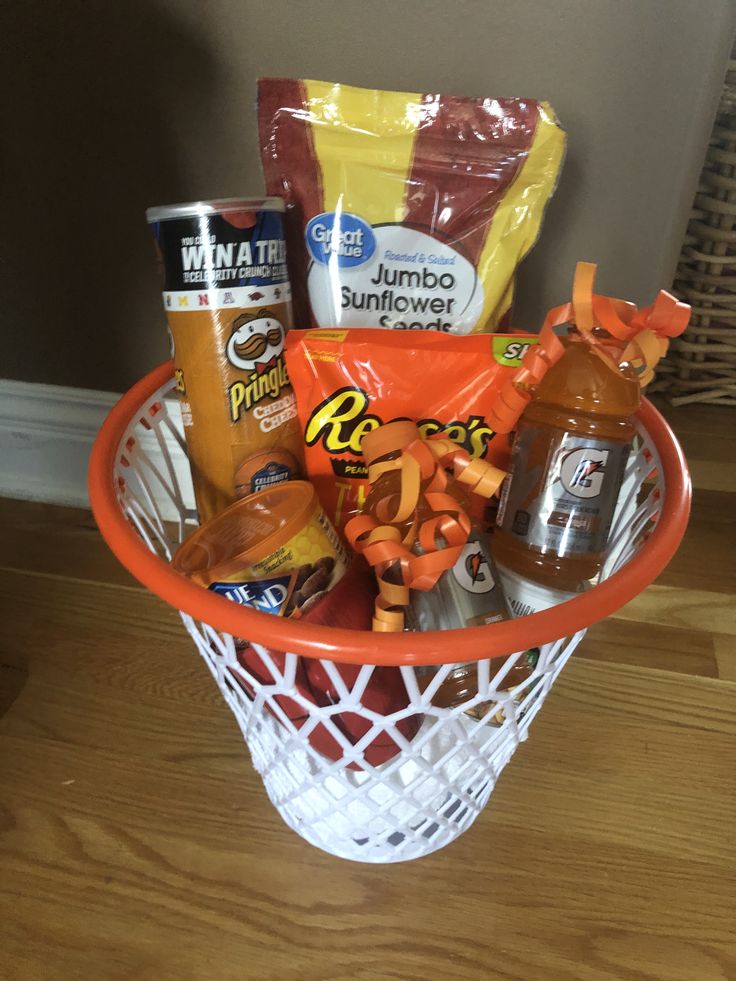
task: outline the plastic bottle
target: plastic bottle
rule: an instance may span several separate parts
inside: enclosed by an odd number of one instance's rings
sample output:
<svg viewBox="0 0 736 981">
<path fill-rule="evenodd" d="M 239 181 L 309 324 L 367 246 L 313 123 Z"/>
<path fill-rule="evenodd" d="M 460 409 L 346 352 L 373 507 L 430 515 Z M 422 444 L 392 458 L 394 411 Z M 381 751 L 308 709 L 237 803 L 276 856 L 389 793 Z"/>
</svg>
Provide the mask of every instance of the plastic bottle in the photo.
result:
<svg viewBox="0 0 736 981">
<path fill-rule="evenodd" d="M 525 579 L 559 593 L 580 593 L 601 570 L 616 503 L 635 429 L 633 419 L 640 403 L 640 386 L 635 372 L 627 363 L 617 367 L 619 350 L 603 331 L 595 329 L 593 344 L 575 331 L 562 341 L 567 349 L 560 359 L 544 376 L 520 421 L 513 446 L 510 472 L 504 484 L 493 541 L 495 558 L 516 584 Z M 532 612 L 524 607 L 523 598 L 513 595 L 510 602 L 515 613 Z"/>
<path fill-rule="evenodd" d="M 410 605 L 405 614 L 408 628 L 422 631 L 457 628 L 490 623 L 511 618 L 485 536 L 474 524 L 460 557 L 453 567 L 445 571 L 431 591 L 412 590 Z M 412 421 L 402 420 L 375 429 L 364 437 L 361 446 L 367 466 L 396 459 L 405 448 L 422 436 Z M 375 481 L 367 497 L 364 511 L 381 521 L 380 505 L 383 500 L 397 499 L 401 492 L 402 478 L 400 469 L 384 471 Z M 412 528 L 449 511 L 432 511 L 420 493 L 416 511 L 401 523 L 395 525 L 404 538 Z M 445 493 L 455 499 L 466 512 L 472 511 L 470 495 L 460 483 L 449 475 Z M 416 539 L 411 547 L 415 554 L 423 554 Z"/>
<path fill-rule="evenodd" d="M 453 567 L 445 572 L 430 591 L 410 590 L 410 604 L 405 611 L 406 627 L 411 630 L 439 630 L 486 624 L 509 619 L 511 615 L 486 537 L 476 524 L 472 524 L 470 534 L 459 558 Z M 381 427 L 365 435 L 361 443 L 367 465 L 398 459 L 403 449 L 422 436 L 414 422 L 402 420 Z M 458 666 L 445 680 L 433 699 L 433 705 L 449 707 L 472 698 L 477 691 L 477 666 L 476 662 Z M 367 497 L 364 511 L 381 521 L 380 503 L 401 493 L 401 470 L 385 471 L 376 479 Z M 404 538 L 416 520 L 418 524 L 438 515 L 424 503 L 421 493 L 415 513 L 397 526 Z M 472 514 L 473 506 L 470 495 L 461 483 L 449 476 L 445 493 L 454 497 L 467 513 Z M 504 680 L 505 689 L 519 683 L 531 674 L 532 664 L 521 658 Z M 401 582 L 401 571 L 388 569 L 380 572 L 388 581 Z M 428 668 L 418 673 L 429 684 L 436 669 Z M 481 704 L 470 712 L 477 716 L 483 714 L 486 706 Z M 411 547 L 416 554 L 422 554 L 417 542 Z M 500 668 L 500 662 L 494 662 L 492 671 Z"/>
</svg>

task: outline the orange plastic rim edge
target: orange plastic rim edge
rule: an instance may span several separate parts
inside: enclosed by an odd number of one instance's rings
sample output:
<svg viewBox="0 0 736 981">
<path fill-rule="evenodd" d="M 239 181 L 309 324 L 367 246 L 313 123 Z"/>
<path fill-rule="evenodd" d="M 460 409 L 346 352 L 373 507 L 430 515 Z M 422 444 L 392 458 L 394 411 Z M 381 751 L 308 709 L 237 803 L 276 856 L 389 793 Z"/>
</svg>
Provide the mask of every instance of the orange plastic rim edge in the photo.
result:
<svg viewBox="0 0 736 981">
<path fill-rule="evenodd" d="M 172 606 L 221 631 L 282 651 L 356 664 L 399 665 L 453 663 L 498 657 L 564 638 L 612 614 L 636 596 L 659 575 L 674 554 L 685 532 L 690 510 L 691 486 L 687 466 L 680 446 L 660 413 L 645 398 L 638 416 L 656 446 L 662 462 L 664 493 L 660 517 L 644 546 L 622 569 L 588 592 L 558 606 L 520 619 L 484 626 L 418 634 L 365 632 L 301 623 L 246 609 L 193 583 L 173 571 L 168 562 L 149 551 L 119 507 L 114 490 L 113 471 L 121 437 L 144 403 L 173 378 L 173 362 L 167 361 L 146 375 L 119 400 L 107 417 L 94 444 L 89 465 L 89 493 L 92 510 L 103 537 L 117 558 L 143 585 Z"/>
</svg>

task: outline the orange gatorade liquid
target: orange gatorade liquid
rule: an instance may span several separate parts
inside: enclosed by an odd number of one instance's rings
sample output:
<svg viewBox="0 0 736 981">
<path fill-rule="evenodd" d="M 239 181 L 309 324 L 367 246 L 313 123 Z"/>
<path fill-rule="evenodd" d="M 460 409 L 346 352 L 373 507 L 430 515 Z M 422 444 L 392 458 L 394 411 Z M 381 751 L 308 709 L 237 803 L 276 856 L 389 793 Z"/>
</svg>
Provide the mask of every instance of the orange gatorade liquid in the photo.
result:
<svg viewBox="0 0 736 981">
<path fill-rule="evenodd" d="M 563 342 L 566 352 L 542 379 L 520 422 L 514 443 L 510 471 L 503 488 L 493 540 L 493 553 L 499 565 L 522 577 L 555 590 L 575 592 L 585 588 L 587 581 L 599 574 L 605 555 L 607 540 L 635 428 L 633 420 L 641 399 L 637 375 L 629 364 L 617 365 L 617 353 L 611 345 L 611 357 L 606 356 L 607 335 L 597 328 L 592 344 L 574 330 Z"/>
<path fill-rule="evenodd" d="M 466 542 L 455 564 L 445 571 L 430 591 L 412 589 L 405 613 L 406 628 L 415 631 L 442 630 L 487 624 L 510 619 L 511 615 L 486 537 L 477 524 L 473 524 Z M 371 431 L 363 438 L 362 449 L 368 466 L 397 458 L 403 449 L 421 437 L 417 426 L 409 420 L 399 420 Z M 473 698 L 478 691 L 477 662 L 456 665 L 431 699 L 435 706 L 449 708 Z M 401 470 L 391 469 L 378 476 L 366 500 L 365 511 L 380 520 L 384 518 L 382 510 L 389 502 L 395 502 L 402 494 Z M 418 525 L 437 517 L 444 512 L 430 509 L 420 500 L 415 512 L 397 526 L 403 538 L 411 537 Z M 526 680 L 532 672 L 534 659 L 523 658 L 509 670 L 500 687 L 507 689 Z M 466 512 L 473 512 L 472 496 L 461 483 L 449 476 L 445 494 L 457 501 Z M 419 667 L 417 671 L 421 688 L 428 686 L 436 672 L 435 667 Z M 482 703 L 467 711 L 480 719 L 488 712 L 489 703 Z M 383 570 L 382 575 L 390 581 L 401 582 L 400 569 Z M 412 549 L 418 554 L 422 554 L 416 540 Z M 491 671 L 496 672 L 503 662 L 495 662 Z"/>
</svg>

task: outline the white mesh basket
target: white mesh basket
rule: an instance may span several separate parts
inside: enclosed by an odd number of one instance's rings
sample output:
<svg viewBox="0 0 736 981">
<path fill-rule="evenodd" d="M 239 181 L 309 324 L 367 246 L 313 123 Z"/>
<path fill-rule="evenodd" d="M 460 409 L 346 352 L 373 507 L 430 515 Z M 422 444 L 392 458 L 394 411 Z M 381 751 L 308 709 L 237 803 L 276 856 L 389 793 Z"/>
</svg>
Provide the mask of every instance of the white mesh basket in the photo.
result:
<svg viewBox="0 0 736 981">
<path fill-rule="evenodd" d="M 387 635 L 303 625 L 242 608 L 179 577 L 167 564 L 195 517 L 185 442 L 173 389 L 172 366 L 168 362 L 139 382 L 112 411 L 97 440 L 90 465 L 90 498 L 101 531 L 124 565 L 148 587 L 176 607 L 238 723 L 270 799 L 286 823 L 312 844 L 334 855 L 365 862 L 395 862 L 421 857 L 448 844 L 471 825 L 491 795 L 499 775 L 527 733 L 554 682 L 590 624 L 625 604 L 657 575 L 677 548 L 687 521 L 690 487 L 681 451 L 663 419 L 647 402 L 640 413 L 635 451 L 631 456 L 612 529 L 610 553 L 599 584 L 586 594 L 548 611 L 506 623 L 460 631 Z M 474 662 L 477 695 L 451 709 L 433 705 L 433 697 L 456 664 Z M 388 716 L 371 709 L 370 687 L 387 665 L 393 666 L 394 705 Z M 330 692 L 328 704 L 319 704 L 298 681 L 305 669 L 320 666 Z M 531 648 L 539 653 L 531 674 L 513 688 L 503 679 Z M 418 665 L 437 666 L 429 685 L 419 681 Z M 249 660 L 233 638 L 249 639 Z M 378 764 L 374 747 L 389 746 Z"/>
</svg>

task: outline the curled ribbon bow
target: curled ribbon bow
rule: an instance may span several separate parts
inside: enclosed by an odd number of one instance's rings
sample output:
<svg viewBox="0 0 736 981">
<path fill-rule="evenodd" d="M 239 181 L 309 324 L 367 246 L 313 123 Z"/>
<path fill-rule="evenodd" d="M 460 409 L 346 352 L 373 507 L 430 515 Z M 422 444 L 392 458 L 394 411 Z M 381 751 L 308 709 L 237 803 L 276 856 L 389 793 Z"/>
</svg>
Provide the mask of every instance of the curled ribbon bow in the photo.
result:
<svg viewBox="0 0 736 981">
<path fill-rule="evenodd" d="M 633 303 L 593 293 L 597 265 L 580 261 L 576 266 L 572 301 L 549 310 L 539 334 L 539 343 L 528 352 L 522 365 L 500 390 L 497 403 L 488 414 L 490 424 L 498 433 L 507 433 L 514 429 L 521 414 L 532 397 L 534 387 L 539 384 L 547 370 L 558 361 L 564 352 L 564 347 L 553 328 L 571 323 L 583 334 L 599 355 L 617 367 L 624 362 L 630 363 L 638 375 L 640 386 L 644 387 L 653 379 L 655 366 L 668 351 L 669 339 L 682 333 L 688 325 L 691 308 L 664 290 L 660 291 L 652 304 L 640 310 Z M 605 340 L 596 335 L 596 328 L 602 328 L 608 335 Z"/>
<path fill-rule="evenodd" d="M 403 608 L 410 602 L 410 589 L 431 590 L 444 572 L 451 568 L 458 559 L 470 533 L 471 523 L 467 513 L 453 495 L 447 492 L 448 477 L 446 468 L 452 468 L 453 476 L 471 492 L 488 499 L 496 493 L 506 473 L 484 461 L 475 459 L 451 440 L 439 437 L 426 440 L 418 439 L 407 446 L 396 459 L 375 463 L 369 467 L 368 478 L 372 485 L 383 474 L 390 471 L 400 471 L 399 492 L 382 498 L 375 506 L 375 515 L 364 513 L 353 518 L 346 525 L 345 532 L 352 547 L 363 555 L 376 572 L 379 589 L 373 621 L 374 631 L 402 631 L 405 624 Z M 420 503 L 432 516 L 420 521 L 418 515 Z"/>
</svg>

